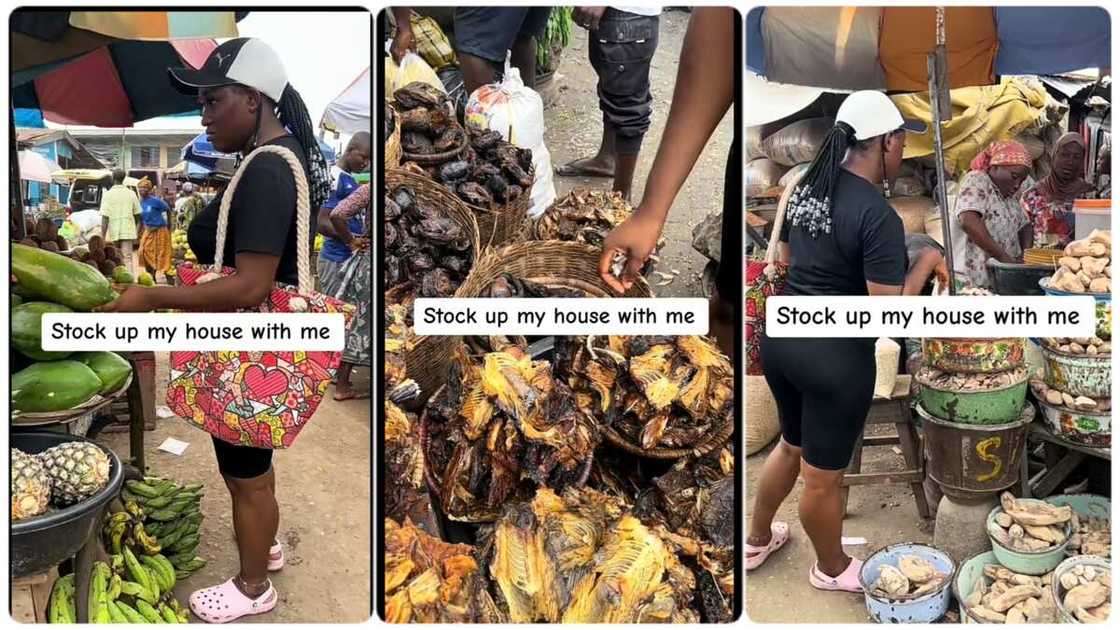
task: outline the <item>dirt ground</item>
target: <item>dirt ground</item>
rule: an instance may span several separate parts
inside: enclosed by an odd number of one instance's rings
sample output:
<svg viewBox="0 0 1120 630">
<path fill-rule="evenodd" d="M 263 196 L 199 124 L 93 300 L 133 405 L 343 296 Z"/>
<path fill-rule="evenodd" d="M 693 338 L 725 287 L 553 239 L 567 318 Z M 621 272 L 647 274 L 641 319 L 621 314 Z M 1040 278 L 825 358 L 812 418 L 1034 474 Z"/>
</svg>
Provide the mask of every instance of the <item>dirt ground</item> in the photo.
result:
<svg viewBox="0 0 1120 630">
<path fill-rule="evenodd" d="M 798 503 L 802 484 L 800 480 L 780 509 L 776 519 L 789 523 L 791 532 L 789 541 L 760 567 L 747 575 L 745 609 L 752 621 L 776 623 L 869 623 L 863 595 L 821 591 L 809 586 L 808 573 L 815 560 L 813 549 L 798 519 Z M 900 542 L 933 542 L 932 522 L 924 523 L 919 514 L 908 484 L 855 486 L 851 488 L 843 532 L 844 537 L 862 537 L 867 539 L 867 544 L 845 547 L 846 553 L 863 559 L 885 545 Z M 866 447 L 863 452 L 863 472 L 876 472 L 903 468 L 903 458 L 888 446 Z M 747 499 L 746 510 L 748 523 L 753 509 L 753 499 L 759 472 L 771 446 L 747 459 Z"/>
<path fill-rule="evenodd" d="M 667 297 L 703 296 L 700 278 L 708 259 L 692 248 L 692 230 L 707 214 L 722 211 L 725 166 L 733 134 L 733 114 L 729 111 L 716 130 L 674 203 L 667 220 L 663 235 L 666 242 L 656 269 L 666 273 L 677 270 L 680 274 L 670 285 L 653 287 L 656 295 Z M 602 118 L 596 93 L 597 77 L 588 60 L 587 31 L 574 26 L 572 42 L 564 51 L 553 84 L 542 90 L 545 103 L 545 139 L 554 165 L 564 164 L 574 159 L 593 155 L 599 147 L 602 130 Z M 651 89 L 654 101 L 651 127 L 644 140 L 635 174 L 633 200 L 639 202 L 668 116 L 681 48 L 689 17 L 689 13 L 668 9 L 661 16 L 658 47 L 651 65 Z M 553 175 L 559 197 L 576 188 L 611 188 L 610 178 L 561 177 Z"/>
<path fill-rule="evenodd" d="M 371 469 L 369 400 L 333 401 L 331 391 L 291 449 L 274 454 L 280 517 L 278 537 L 284 547 L 286 567 L 271 578 L 282 599 L 271 613 L 239 620 L 266 623 L 351 623 L 365 621 L 371 613 Z M 155 431 L 145 432 L 145 455 L 149 472 L 192 483 L 205 482 L 207 492 L 202 502 L 203 520 L 201 541 L 197 553 L 208 560 L 207 566 L 175 586 L 176 597 L 185 605 L 192 591 L 217 584 L 238 572 L 239 564 L 233 533 L 229 496 L 218 472 L 209 436 L 178 418 L 159 419 Z M 168 376 L 167 354 L 157 354 L 157 406 L 162 404 Z M 99 439 L 124 457 L 129 453 L 128 433 L 103 434 Z M 191 443 L 181 457 L 156 449 L 167 436 Z M 355 385 L 370 388 L 368 369 L 355 372 Z"/>
</svg>

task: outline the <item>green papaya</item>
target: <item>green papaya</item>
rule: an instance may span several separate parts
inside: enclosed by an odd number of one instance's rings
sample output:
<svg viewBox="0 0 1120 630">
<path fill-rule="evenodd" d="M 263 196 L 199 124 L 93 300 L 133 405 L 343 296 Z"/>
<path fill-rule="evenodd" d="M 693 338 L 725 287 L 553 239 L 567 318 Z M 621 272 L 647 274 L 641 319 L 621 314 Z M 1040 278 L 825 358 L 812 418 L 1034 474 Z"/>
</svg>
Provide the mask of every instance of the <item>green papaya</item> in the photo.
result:
<svg viewBox="0 0 1120 630">
<path fill-rule="evenodd" d="M 137 281 L 140 284 L 144 286 L 155 286 L 154 278 L 152 274 L 146 271 L 139 273 Z"/>
<path fill-rule="evenodd" d="M 23 303 L 23 298 L 19 295 L 13 292 L 14 293 L 10 293 L 10 308 L 15 308 Z"/>
<path fill-rule="evenodd" d="M 92 267 L 60 254 L 13 243 L 11 252 L 12 260 L 12 273 L 16 278 L 20 293 L 40 296 L 46 301 L 62 304 L 76 311 L 88 311 L 118 298 L 108 280 Z"/>
<path fill-rule="evenodd" d="M 36 363 L 12 375 L 11 382 L 11 403 L 14 410 L 26 412 L 50 412 L 70 409 L 84 403 L 97 394 L 101 387 L 101 381 L 89 367 L 80 362 L 72 360 L 63 360 L 48 362 Z"/>
<path fill-rule="evenodd" d="M 48 302 L 27 302 L 12 309 L 11 318 L 11 343 L 16 349 L 29 358 L 39 361 L 51 361 L 65 358 L 72 353 L 68 351 L 44 351 L 41 346 L 41 318 L 44 313 L 73 313 L 71 309 L 65 306 Z"/>
<path fill-rule="evenodd" d="M 119 284 L 130 284 L 136 281 L 135 279 L 125 266 L 119 265 L 113 269 L 113 281 Z"/>
<path fill-rule="evenodd" d="M 122 387 L 132 372 L 131 364 L 119 355 L 109 351 L 94 351 L 81 353 L 73 357 L 90 368 L 97 376 L 101 382 L 100 394 L 108 394 L 116 391 Z"/>
</svg>

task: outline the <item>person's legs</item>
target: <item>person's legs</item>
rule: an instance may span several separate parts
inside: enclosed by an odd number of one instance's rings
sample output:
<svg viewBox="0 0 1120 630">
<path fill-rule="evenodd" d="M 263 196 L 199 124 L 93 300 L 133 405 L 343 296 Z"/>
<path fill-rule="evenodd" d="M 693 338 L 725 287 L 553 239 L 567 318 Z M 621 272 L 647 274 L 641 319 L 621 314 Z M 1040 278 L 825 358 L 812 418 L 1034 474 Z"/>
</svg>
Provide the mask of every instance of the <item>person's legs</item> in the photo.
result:
<svg viewBox="0 0 1120 630">
<path fill-rule="evenodd" d="M 522 80 L 527 87 L 535 88 L 536 82 L 536 58 L 537 38 L 533 36 L 524 37 L 519 36 L 514 42 L 510 50 L 511 58 L 511 65 L 519 70 Z"/>
<path fill-rule="evenodd" d="M 505 62 L 507 51 L 510 51 L 529 10 L 523 7 L 461 7 L 455 9 L 454 19 L 456 52 L 464 79 L 464 89 L 469 94 L 483 85 L 495 82 L 495 63 L 499 66 Z"/>
<path fill-rule="evenodd" d="M 638 159 L 638 153 L 622 154 L 617 156 L 612 190 L 620 193 L 622 197 L 628 201 L 631 200 L 633 179 Z"/>
<path fill-rule="evenodd" d="M 796 484 L 801 463 L 801 448 L 788 444 L 783 437 L 768 456 L 759 472 L 759 481 L 755 490 L 755 499 L 751 517 L 747 543 L 756 546 L 763 546 L 771 541 L 771 526 L 779 508 Z"/>
<path fill-rule="evenodd" d="M 804 482 L 799 505 L 799 515 L 803 528 L 811 541 L 817 557 L 817 565 L 820 571 L 829 577 L 835 577 L 846 569 L 851 559 L 844 553 L 841 542 L 843 511 L 841 487 L 844 471 L 817 468 L 802 460 L 801 472 Z"/>
<path fill-rule="evenodd" d="M 336 377 L 336 392 L 334 398 L 339 401 L 346 400 L 353 398 L 354 394 L 350 380 L 350 376 L 354 366 L 346 362 L 341 362 Z"/>
<path fill-rule="evenodd" d="M 231 491 L 234 524 L 241 568 L 237 585 L 244 594 L 251 598 L 257 598 L 266 591 L 269 585 L 267 567 L 270 548 L 275 541 L 279 518 L 279 510 L 272 484 L 273 469 L 262 475 L 251 479 L 227 478 L 227 485 Z"/>
<path fill-rule="evenodd" d="M 565 176 L 606 177 L 614 177 L 616 173 L 615 166 L 615 134 L 608 121 L 604 117 L 600 148 L 595 155 L 576 159 L 562 165 L 557 166 L 555 170 L 558 175 Z"/>
<path fill-rule="evenodd" d="M 733 304 L 723 298 L 721 289 L 717 287 L 715 294 L 709 298 L 709 334 L 715 338 L 721 351 L 728 357 L 734 357 L 735 347 L 735 316 Z"/>
</svg>

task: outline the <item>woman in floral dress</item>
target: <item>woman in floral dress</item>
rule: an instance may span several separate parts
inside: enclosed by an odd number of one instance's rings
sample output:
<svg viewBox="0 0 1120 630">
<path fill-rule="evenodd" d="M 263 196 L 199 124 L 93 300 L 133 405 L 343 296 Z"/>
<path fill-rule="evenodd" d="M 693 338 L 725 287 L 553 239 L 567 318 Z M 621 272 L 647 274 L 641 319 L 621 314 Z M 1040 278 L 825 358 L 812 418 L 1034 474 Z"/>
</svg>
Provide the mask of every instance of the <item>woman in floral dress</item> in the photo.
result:
<svg viewBox="0 0 1120 630">
<path fill-rule="evenodd" d="M 965 237 L 965 241 L 960 249 L 961 257 L 953 262 L 957 281 L 969 287 L 990 288 L 987 266 L 989 257 L 1007 263 L 1020 261 L 1023 249 L 1030 244 L 1030 224 L 1018 201 L 1019 193 L 1028 177 L 1032 161 L 1030 155 L 1020 143 L 1013 141 L 992 143 L 972 161 L 969 172 L 961 179 L 954 215 Z"/>
</svg>

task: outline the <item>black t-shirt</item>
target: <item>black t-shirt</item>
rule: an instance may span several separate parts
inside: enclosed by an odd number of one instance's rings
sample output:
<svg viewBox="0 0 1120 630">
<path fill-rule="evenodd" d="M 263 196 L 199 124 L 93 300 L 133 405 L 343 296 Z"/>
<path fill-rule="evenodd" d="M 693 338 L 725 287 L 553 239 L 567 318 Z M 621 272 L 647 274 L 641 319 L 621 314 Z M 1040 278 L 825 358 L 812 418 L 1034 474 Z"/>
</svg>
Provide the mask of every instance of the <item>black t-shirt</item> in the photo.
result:
<svg viewBox="0 0 1120 630">
<path fill-rule="evenodd" d="M 275 280 L 293 285 L 298 283 L 295 216 L 296 202 L 295 180 L 290 166 L 279 155 L 265 154 L 253 159 L 240 179 L 231 204 L 223 261 L 224 266 L 234 267 L 236 252 L 249 252 L 280 256 Z M 221 195 L 217 195 L 191 222 L 188 232 L 188 242 L 200 264 L 212 264 L 215 256 L 217 225 Z M 293 136 L 285 135 L 267 143 L 281 146 L 295 152 L 307 175 L 308 167 L 304 150 Z M 311 209 L 310 238 L 314 239 L 314 215 L 315 209 Z"/>
<path fill-rule="evenodd" d="M 867 180 L 842 169 L 838 177 L 833 195 L 832 225 L 831 233 L 821 233 L 814 239 L 803 229 L 791 229 L 789 222 L 783 225 L 781 237 L 790 246 L 790 265 L 783 295 L 867 295 L 866 281 L 895 286 L 903 285 L 907 268 L 907 258 L 902 221 L 877 188 Z"/>
</svg>

